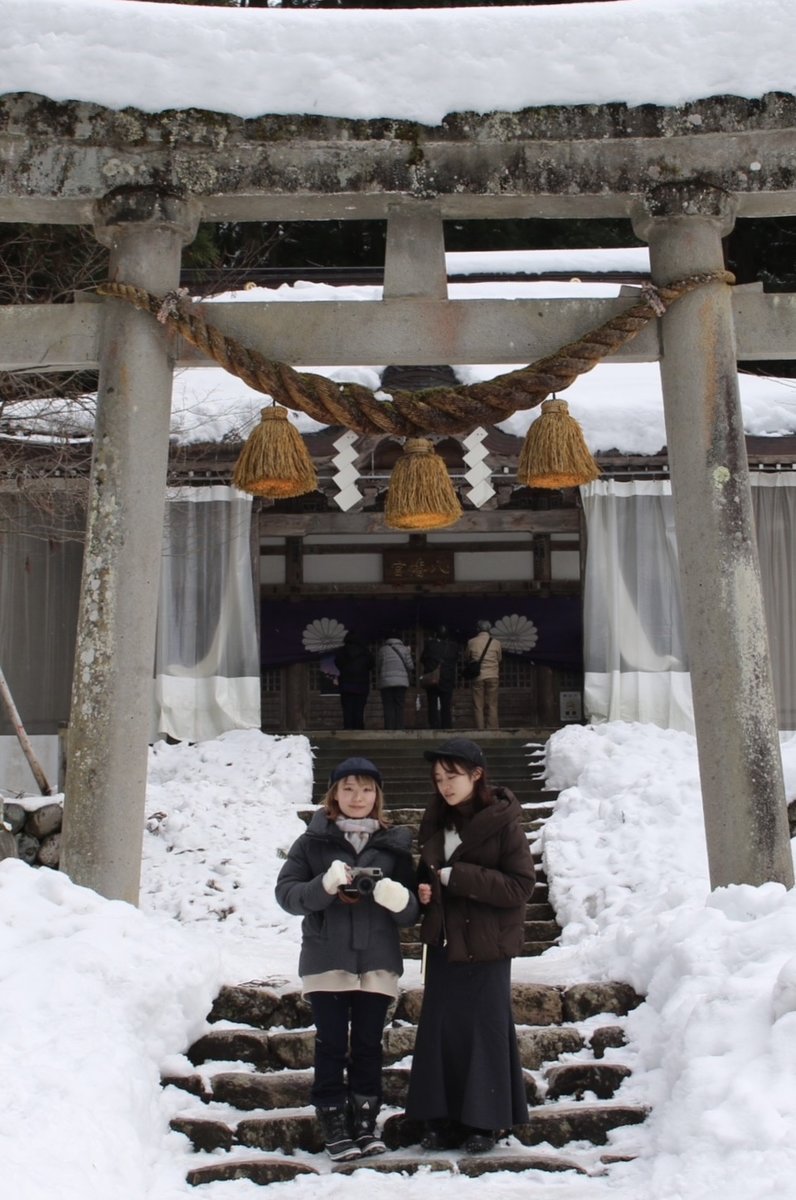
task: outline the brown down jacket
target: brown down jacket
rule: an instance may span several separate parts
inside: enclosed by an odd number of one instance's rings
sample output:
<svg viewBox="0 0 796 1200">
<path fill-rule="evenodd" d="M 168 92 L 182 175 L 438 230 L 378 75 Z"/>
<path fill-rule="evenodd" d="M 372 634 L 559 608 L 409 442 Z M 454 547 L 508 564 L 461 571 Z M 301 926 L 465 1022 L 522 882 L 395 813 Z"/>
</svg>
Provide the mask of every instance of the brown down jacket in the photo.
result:
<svg viewBox="0 0 796 1200">
<path fill-rule="evenodd" d="M 432 901 L 422 908 L 421 938 L 426 944 L 445 947 L 450 962 L 486 962 L 519 955 L 523 950 L 525 909 L 534 887 L 534 867 L 526 835 L 520 823 L 521 811 L 518 800 L 507 788 L 494 788 L 494 802 L 476 813 L 462 830 L 462 841 L 446 865 L 444 855 L 444 829 L 435 827 L 432 805 L 422 819 L 419 831 L 420 864 L 418 870 L 418 881 L 432 884 Z M 443 888 L 436 873 L 445 865 L 452 867 L 449 883 Z"/>
</svg>

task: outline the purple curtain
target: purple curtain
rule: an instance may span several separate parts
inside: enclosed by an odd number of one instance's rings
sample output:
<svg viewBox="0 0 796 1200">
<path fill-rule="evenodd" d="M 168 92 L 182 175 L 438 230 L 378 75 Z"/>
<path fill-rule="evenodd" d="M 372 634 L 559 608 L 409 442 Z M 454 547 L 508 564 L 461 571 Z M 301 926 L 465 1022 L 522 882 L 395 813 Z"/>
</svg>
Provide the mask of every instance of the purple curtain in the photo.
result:
<svg viewBox="0 0 796 1200">
<path fill-rule="evenodd" d="M 582 668 L 582 628 L 581 599 L 576 596 L 557 597 L 479 596 L 450 598 L 441 596 L 353 597 L 335 595 L 293 600 L 264 600 L 261 612 L 262 666 L 271 667 L 318 659 L 340 647 L 346 632 L 352 631 L 368 644 L 378 642 L 395 632 L 409 638 L 417 626 L 430 632 L 445 623 L 450 637 L 463 644 L 475 634 L 478 620 L 489 620 L 506 653 L 515 653 L 537 664 L 566 669 Z"/>
</svg>

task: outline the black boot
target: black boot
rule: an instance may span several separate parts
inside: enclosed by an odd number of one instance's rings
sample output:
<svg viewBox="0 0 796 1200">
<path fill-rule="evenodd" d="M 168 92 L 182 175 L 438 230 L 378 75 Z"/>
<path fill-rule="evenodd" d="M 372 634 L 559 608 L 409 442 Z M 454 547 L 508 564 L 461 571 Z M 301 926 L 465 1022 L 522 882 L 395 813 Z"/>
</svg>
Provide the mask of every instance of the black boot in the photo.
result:
<svg viewBox="0 0 796 1200">
<path fill-rule="evenodd" d="M 437 1151 L 445 1148 L 445 1142 L 439 1122 L 434 1122 L 428 1121 L 424 1123 L 424 1129 L 420 1143 L 422 1149 L 428 1151 Z"/>
<path fill-rule="evenodd" d="M 353 1094 L 350 1098 L 349 1121 L 349 1128 L 351 1137 L 361 1156 L 371 1156 L 384 1153 L 386 1149 L 385 1143 L 375 1132 L 376 1120 L 380 1107 L 378 1098 Z"/>
<path fill-rule="evenodd" d="M 464 1144 L 465 1152 L 469 1154 L 482 1154 L 490 1152 L 495 1147 L 496 1141 L 496 1136 L 494 1131 L 474 1128 L 469 1130 L 469 1134 Z"/>
<path fill-rule="evenodd" d="M 338 1162 L 349 1161 L 360 1157 L 360 1150 L 349 1134 L 346 1109 L 343 1105 L 331 1107 L 316 1107 L 316 1113 L 324 1139 L 326 1152 L 333 1161 Z"/>
</svg>

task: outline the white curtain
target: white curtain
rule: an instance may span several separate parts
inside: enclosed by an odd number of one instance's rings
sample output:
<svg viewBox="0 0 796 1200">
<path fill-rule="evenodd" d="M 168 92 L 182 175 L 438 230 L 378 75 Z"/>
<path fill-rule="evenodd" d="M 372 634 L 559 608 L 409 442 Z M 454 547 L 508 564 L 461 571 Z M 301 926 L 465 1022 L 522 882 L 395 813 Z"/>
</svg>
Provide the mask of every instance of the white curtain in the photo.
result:
<svg viewBox="0 0 796 1200">
<path fill-rule="evenodd" d="M 260 727 L 260 674 L 250 546 L 251 497 L 225 486 L 170 489 L 166 509 L 159 601 L 155 673 L 155 731 L 182 740 L 203 741 L 230 729 Z"/>
<path fill-rule="evenodd" d="M 796 645 L 794 637 L 794 623 L 796 619 L 796 472 L 784 471 L 775 473 L 753 473 L 751 478 L 753 509 L 756 527 L 763 597 L 770 648 L 775 695 L 781 729 L 796 730 Z"/>
<path fill-rule="evenodd" d="M 651 722 L 661 726 L 693 732 L 693 709 L 680 596 L 677 552 L 670 481 L 643 480 L 625 482 L 601 479 L 581 489 L 588 537 L 584 591 L 584 706 L 592 721 L 617 720 Z"/>
</svg>

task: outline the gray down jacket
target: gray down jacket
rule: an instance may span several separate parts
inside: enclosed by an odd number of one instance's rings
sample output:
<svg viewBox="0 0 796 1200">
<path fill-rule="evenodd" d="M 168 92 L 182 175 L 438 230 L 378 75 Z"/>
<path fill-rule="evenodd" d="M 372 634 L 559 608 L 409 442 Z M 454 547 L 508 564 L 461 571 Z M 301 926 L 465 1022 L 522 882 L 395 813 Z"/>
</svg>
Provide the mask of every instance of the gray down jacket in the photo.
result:
<svg viewBox="0 0 796 1200">
<path fill-rule="evenodd" d="M 415 891 L 410 829 L 402 826 L 376 830 L 359 854 L 322 809 L 314 814 L 307 831 L 296 840 L 278 877 L 275 892 L 278 903 L 288 913 L 303 916 L 299 973 L 302 977 L 331 970 L 344 970 L 357 975 L 370 970 L 385 970 L 401 975 L 403 968 L 398 929 L 417 921 L 419 907 Z M 395 914 L 376 903 L 372 896 L 366 896 L 351 904 L 325 892 L 321 877 L 336 858 L 352 866 L 380 868 L 385 876 L 397 880 L 409 889 L 409 900 L 404 910 Z"/>
<path fill-rule="evenodd" d="M 407 687 L 410 682 L 410 678 L 414 671 L 414 664 L 411 650 L 398 638 L 388 638 L 379 649 L 377 658 L 376 679 L 377 688 L 398 687 Z"/>
</svg>

